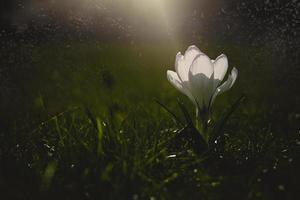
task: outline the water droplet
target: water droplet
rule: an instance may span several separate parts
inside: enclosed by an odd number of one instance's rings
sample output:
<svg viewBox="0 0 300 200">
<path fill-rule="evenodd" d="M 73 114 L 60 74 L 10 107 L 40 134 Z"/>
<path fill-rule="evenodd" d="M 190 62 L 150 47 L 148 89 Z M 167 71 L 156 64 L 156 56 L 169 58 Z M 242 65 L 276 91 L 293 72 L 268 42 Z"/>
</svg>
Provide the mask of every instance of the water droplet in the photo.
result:
<svg viewBox="0 0 300 200">
<path fill-rule="evenodd" d="M 90 196 L 88 192 L 85 192 L 85 196 L 88 197 Z"/>
<path fill-rule="evenodd" d="M 177 156 L 174 154 L 170 155 L 168 155 L 167 158 L 175 158 Z"/>
<path fill-rule="evenodd" d="M 138 194 L 134 194 L 133 196 L 133 200 L 138 200 L 139 198 Z"/>
<path fill-rule="evenodd" d="M 284 185 L 278 185 L 278 190 L 282 191 L 286 190 L 285 189 Z"/>
<path fill-rule="evenodd" d="M 213 182 L 211 183 L 212 187 L 215 187 L 219 185 L 221 183 L 217 182 Z"/>
</svg>

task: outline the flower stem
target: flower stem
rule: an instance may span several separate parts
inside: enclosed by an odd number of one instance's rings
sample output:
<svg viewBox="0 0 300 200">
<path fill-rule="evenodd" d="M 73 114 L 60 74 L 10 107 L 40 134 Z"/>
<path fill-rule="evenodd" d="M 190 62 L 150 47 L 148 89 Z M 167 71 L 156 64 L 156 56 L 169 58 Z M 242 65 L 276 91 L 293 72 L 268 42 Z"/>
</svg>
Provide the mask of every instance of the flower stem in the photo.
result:
<svg viewBox="0 0 300 200">
<path fill-rule="evenodd" d="M 196 121 L 195 125 L 197 129 L 202 135 L 207 142 L 208 140 L 208 121 L 209 115 L 208 117 L 208 112 L 200 112 L 199 108 L 197 106 L 196 108 L 196 118 L 195 122 Z"/>
<path fill-rule="evenodd" d="M 195 125 L 197 130 L 200 130 L 200 125 L 199 121 L 200 117 L 199 114 L 199 110 L 197 106 L 196 109 L 195 116 L 196 114 L 195 118 L 196 116 Z"/>
</svg>

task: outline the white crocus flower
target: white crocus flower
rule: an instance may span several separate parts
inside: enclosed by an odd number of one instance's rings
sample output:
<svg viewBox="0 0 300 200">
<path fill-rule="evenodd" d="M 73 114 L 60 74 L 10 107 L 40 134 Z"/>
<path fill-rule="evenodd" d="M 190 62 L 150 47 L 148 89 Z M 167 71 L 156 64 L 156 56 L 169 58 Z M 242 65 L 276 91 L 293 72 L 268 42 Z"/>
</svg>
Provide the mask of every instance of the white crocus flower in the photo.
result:
<svg viewBox="0 0 300 200">
<path fill-rule="evenodd" d="M 226 55 L 222 54 L 214 60 L 212 60 L 195 46 L 194 45 L 189 47 L 186 51 L 184 55 L 179 52 L 176 56 L 175 68 L 176 72 L 168 70 L 167 73 L 167 77 L 171 84 L 181 92 L 190 98 L 190 99 L 196 106 L 200 111 L 205 112 L 209 110 L 216 97 L 217 96 L 230 89 L 234 84 L 238 74 L 238 70 L 235 68 L 233 68 L 226 81 L 221 84 L 222 81 L 227 71 L 228 67 L 228 61 Z"/>
</svg>

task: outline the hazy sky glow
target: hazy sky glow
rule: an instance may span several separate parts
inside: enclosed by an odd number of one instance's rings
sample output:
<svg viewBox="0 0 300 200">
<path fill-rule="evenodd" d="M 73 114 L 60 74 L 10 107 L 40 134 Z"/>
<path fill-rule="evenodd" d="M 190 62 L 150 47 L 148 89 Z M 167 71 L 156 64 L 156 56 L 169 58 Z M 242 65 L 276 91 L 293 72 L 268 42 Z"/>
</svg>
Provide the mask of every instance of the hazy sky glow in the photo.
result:
<svg viewBox="0 0 300 200">
<path fill-rule="evenodd" d="M 21 6 L 19 10 L 15 12 L 13 21 L 16 26 L 20 25 L 21 29 L 24 28 L 24 24 L 30 23 L 30 21 L 42 21 L 50 17 L 53 17 L 61 23 L 70 24 L 70 21 L 77 21 L 85 24 L 85 26 L 91 23 L 91 21 L 96 21 L 97 24 L 93 23 L 92 28 L 101 32 L 109 30 L 113 26 L 117 31 L 121 31 L 126 35 L 134 35 L 134 37 L 144 36 L 166 38 L 174 42 L 178 41 L 180 27 L 185 23 L 186 15 L 194 11 L 190 5 L 191 1 L 172 0 L 92 0 L 46 0 L 42 1 L 36 0 L 30 0 L 29 2 Z"/>
<path fill-rule="evenodd" d="M 62 36 L 82 35 L 88 40 L 90 35 L 102 41 L 141 41 L 139 42 L 154 41 L 159 42 L 164 41 L 169 44 L 174 44 L 181 43 L 185 46 L 197 42 L 199 43 L 210 40 L 216 42 L 219 40 L 240 43 L 251 43 L 248 45 L 269 45 L 271 49 L 276 49 L 282 51 L 282 49 L 294 45 L 298 42 L 297 36 L 299 32 L 297 29 L 299 22 L 298 12 L 300 4 L 295 1 L 286 2 L 282 1 L 264 1 L 256 0 L 252 1 L 240 0 L 218 0 L 214 1 L 208 0 L 42 0 L 33 0 L 15 1 L 3 0 L 13 5 L 13 9 L 7 11 L 2 9 L 1 16 L 6 20 L 10 27 L 14 27 L 19 32 L 24 32 L 32 27 L 39 32 L 46 31 L 46 36 L 50 36 L 59 34 Z M 265 40 L 269 41 L 267 44 Z"/>
</svg>

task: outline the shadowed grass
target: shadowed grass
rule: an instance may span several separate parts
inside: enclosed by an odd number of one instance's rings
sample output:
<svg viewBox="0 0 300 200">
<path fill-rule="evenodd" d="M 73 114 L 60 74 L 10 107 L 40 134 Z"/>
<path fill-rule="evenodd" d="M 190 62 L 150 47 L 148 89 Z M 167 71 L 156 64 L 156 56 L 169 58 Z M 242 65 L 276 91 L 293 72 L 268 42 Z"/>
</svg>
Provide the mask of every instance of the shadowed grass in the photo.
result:
<svg viewBox="0 0 300 200">
<path fill-rule="evenodd" d="M 153 100 L 157 99 L 165 105 L 183 121 L 184 117 L 178 106 L 176 97 L 180 96 L 189 113 L 193 113 L 193 106 L 166 81 L 166 68 L 173 68 L 175 50 L 158 46 L 139 46 L 131 47 L 119 45 L 74 44 L 45 46 L 36 48 L 32 55 L 32 65 L 29 72 L 21 71 L 15 77 L 16 84 L 19 88 L 16 92 L 16 98 L 23 98 L 18 103 L 12 102 L 8 106 L 9 112 L 1 113 L 3 119 L 8 121 L 7 126 L 0 131 L 0 190 L 2 199 L 187 199 L 294 199 L 298 197 L 297 182 L 300 177 L 299 172 L 300 139 L 299 134 L 299 113 L 289 107 L 283 110 L 279 109 L 282 99 L 271 100 L 265 96 L 278 96 L 276 88 L 271 88 L 272 78 L 269 62 L 265 54 L 254 54 L 254 50 L 250 49 L 240 52 L 240 48 L 229 46 L 225 49 L 232 65 L 237 65 L 241 75 L 232 90 L 218 98 L 213 106 L 215 119 L 244 92 L 247 98 L 231 116 L 228 121 L 222 128 L 222 138 L 216 137 L 212 143 L 214 147 L 208 155 L 200 156 L 194 153 L 192 145 L 187 140 L 177 137 L 183 126 L 177 124 L 167 111 Z M 252 67 L 259 63 L 263 76 L 257 76 L 257 68 Z M 207 50 L 214 56 L 220 53 L 217 48 L 216 52 Z M 254 60 L 245 59 L 249 54 L 253 55 Z M 25 78 L 21 80 L 16 79 L 23 73 Z M 31 73 L 36 75 L 33 79 Z"/>
</svg>

